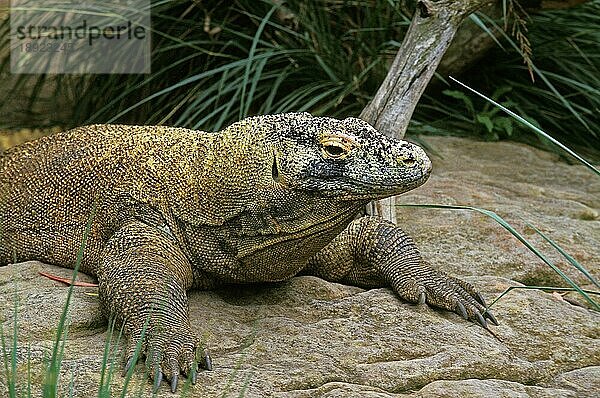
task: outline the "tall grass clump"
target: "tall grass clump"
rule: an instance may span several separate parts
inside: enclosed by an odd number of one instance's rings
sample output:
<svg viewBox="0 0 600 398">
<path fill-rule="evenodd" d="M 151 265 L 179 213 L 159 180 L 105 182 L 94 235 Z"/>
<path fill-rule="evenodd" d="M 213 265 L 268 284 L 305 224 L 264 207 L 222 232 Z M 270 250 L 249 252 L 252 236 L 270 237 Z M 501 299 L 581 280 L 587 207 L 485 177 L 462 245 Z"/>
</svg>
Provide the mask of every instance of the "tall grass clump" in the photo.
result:
<svg viewBox="0 0 600 398">
<path fill-rule="evenodd" d="M 600 106 L 600 1 L 594 0 L 577 7 L 561 10 L 546 11 L 530 15 L 527 21 L 528 35 L 531 44 L 533 68 L 531 74 L 518 45 L 509 34 L 503 33 L 499 39 L 505 49 L 497 47 L 470 71 L 462 76 L 461 80 L 470 86 L 491 96 L 494 100 L 511 109 L 535 125 L 552 134 L 556 138 L 598 159 L 600 146 L 600 119 L 598 113 Z M 510 138 L 546 146 L 548 142 L 507 118 L 499 109 L 483 99 L 464 94 L 457 85 L 451 85 L 429 91 L 417 109 L 413 125 L 415 131 L 474 135 L 493 140 Z M 504 21 L 493 21 L 480 14 L 481 21 L 491 30 L 500 32 Z"/>
<path fill-rule="evenodd" d="M 68 120 L 58 124 L 71 126 L 85 123 L 115 121 L 119 122 L 175 125 L 208 130 L 214 130 L 248 115 L 292 111 L 305 111 L 339 117 L 358 115 L 385 76 L 388 62 L 394 54 L 409 23 L 396 2 L 359 1 L 355 2 L 293 0 L 284 2 L 238 0 L 226 6 L 221 2 L 153 1 L 152 14 L 153 47 L 152 58 L 152 73 L 145 75 L 101 75 L 78 77 L 58 76 L 51 79 L 60 79 L 55 95 L 71 98 L 74 106 Z M 38 78 L 31 76 L 30 86 L 38 86 Z M 31 88 L 32 102 L 38 92 Z M 40 83 L 51 77 L 43 76 Z"/>
<path fill-rule="evenodd" d="M 63 120 L 51 120 L 55 125 L 72 126 L 88 123 L 116 122 L 175 125 L 205 130 L 216 130 L 247 115 L 294 111 L 304 111 L 337 117 L 357 116 L 378 88 L 410 22 L 403 10 L 401 1 L 268 1 L 239 0 L 226 4 L 216 1 L 152 0 L 152 71 L 149 75 L 20 76 L 7 96 L 0 100 L 0 110 L 13 96 L 9 93 L 31 94 L 29 103 L 33 106 L 48 86 L 53 90 L 51 97 L 65 99 L 74 106 Z M 476 16 L 488 32 L 499 32 L 501 47 L 497 47 L 461 79 L 565 142 L 589 148 L 600 148 L 600 123 L 597 115 L 600 103 L 600 0 L 594 0 L 578 7 L 521 16 L 528 30 L 525 34 L 531 47 L 524 64 L 522 43 L 503 31 L 504 20 L 494 21 L 483 15 Z M 483 100 L 462 94 L 456 87 L 437 84 L 431 88 L 418 106 L 409 132 L 474 135 L 493 140 L 508 138 L 543 143 Z M 0 44 L 5 45 L 8 39 L 7 21 L 0 29 Z M 8 69 L 8 60 L 6 56 L 0 64 L 0 75 Z"/>
</svg>

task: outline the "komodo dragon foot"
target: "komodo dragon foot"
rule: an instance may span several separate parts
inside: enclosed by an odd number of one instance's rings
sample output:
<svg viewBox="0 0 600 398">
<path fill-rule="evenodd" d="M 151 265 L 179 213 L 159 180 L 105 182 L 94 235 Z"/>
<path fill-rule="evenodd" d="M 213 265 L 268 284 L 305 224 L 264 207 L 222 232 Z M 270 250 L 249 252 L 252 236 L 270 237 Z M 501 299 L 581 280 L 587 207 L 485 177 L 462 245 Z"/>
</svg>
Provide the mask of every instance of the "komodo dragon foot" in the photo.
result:
<svg viewBox="0 0 600 398">
<path fill-rule="evenodd" d="M 153 393 L 157 392 L 163 380 L 170 380 L 171 392 L 176 392 L 180 373 L 191 380 L 191 384 L 196 384 L 197 380 L 198 369 L 212 370 L 212 360 L 207 349 L 201 347 L 191 330 L 187 330 L 179 328 L 167 330 L 159 333 L 147 332 L 147 328 L 142 327 L 135 330 L 129 338 L 125 353 L 127 359 L 122 375 L 124 376 L 133 370 L 140 356 L 146 356 L 145 367 L 150 370 L 150 376 L 154 382 Z"/>
<path fill-rule="evenodd" d="M 423 261 L 419 267 L 419 272 L 403 279 L 399 276 L 393 287 L 395 292 L 402 298 L 410 302 L 420 304 L 426 304 L 457 313 L 466 320 L 475 321 L 483 327 L 488 328 L 488 321 L 497 326 L 498 322 L 492 313 L 487 309 L 487 305 L 483 297 L 470 283 L 448 275 L 444 272 L 435 270 Z"/>
<path fill-rule="evenodd" d="M 400 228 L 394 224 L 379 217 L 366 216 L 355 220 L 330 243 L 312 258 L 302 273 L 318 276 L 331 281 L 371 288 L 388 286 L 403 299 L 413 303 L 427 304 L 457 313 L 466 319 L 474 321 L 487 329 L 489 321 L 494 324 L 498 324 L 492 313 L 486 309 L 486 304 L 481 294 L 469 283 L 436 270 L 423 260 L 413 240 Z"/>
</svg>

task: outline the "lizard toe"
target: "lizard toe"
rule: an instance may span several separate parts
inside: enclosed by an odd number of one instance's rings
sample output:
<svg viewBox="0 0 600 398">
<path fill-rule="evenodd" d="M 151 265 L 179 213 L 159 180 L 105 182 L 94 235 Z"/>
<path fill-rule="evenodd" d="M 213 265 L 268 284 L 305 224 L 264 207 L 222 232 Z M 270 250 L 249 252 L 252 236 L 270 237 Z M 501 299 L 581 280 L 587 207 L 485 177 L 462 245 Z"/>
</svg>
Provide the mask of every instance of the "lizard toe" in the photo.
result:
<svg viewBox="0 0 600 398">
<path fill-rule="evenodd" d="M 421 304 L 425 304 L 428 300 L 426 286 L 424 285 L 414 278 L 410 278 L 403 280 L 397 287 L 396 285 L 394 289 L 401 298 L 412 303 Z"/>
<path fill-rule="evenodd" d="M 153 386 L 153 392 L 155 395 L 158 391 L 162 382 L 164 375 L 158 366 L 153 374 L 154 383 Z"/>
<path fill-rule="evenodd" d="M 482 317 L 481 313 L 478 312 L 474 315 L 476 315 L 476 321 L 483 327 L 487 329 L 488 327 L 487 322 L 483 316 Z"/>
<path fill-rule="evenodd" d="M 171 379 L 171 392 L 174 393 L 176 392 L 178 383 L 178 373 L 174 373 Z M 178 369 L 177 372 L 179 371 Z"/>
<path fill-rule="evenodd" d="M 198 363 L 201 368 L 211 371 L 213 368 L 212 359 L 208 350 L 208 349 L 204 348 L 200 351 L 199 356 Z"/>
<path fill-rule="evenodd" d="M 500 325 L 499 324 L 497 320 L 494 315 L 493 315 L 489 309 L 486 309 L 485 314 L 484 312 L 483 316 L 496 326 Z"/>
<path fill-rule="evenodd" d="M 147 344 L 143 329 L 140 329 L 133 332 L 128 338 L 125 350 L 125 358 L 127 358 L 123 369 L 122 376 L 126 376 L 135 366 L 141 356 L 146 354 Z"/>
<path fill-rule="evenodd" d="M 122 372 L 122 376 L 125 377 L 127 373 L 131 372 L 130 371 L 135 365 L 134 357 L 132 356 L 128 358 Z"/>
<path fill-rule="evenodd" d="M 464 318 L 462 319 L 468 320 L 468 314 L 464 305 L 460 302 L 458 302 L 457 305 L 456 312 Z"/>
</svg>

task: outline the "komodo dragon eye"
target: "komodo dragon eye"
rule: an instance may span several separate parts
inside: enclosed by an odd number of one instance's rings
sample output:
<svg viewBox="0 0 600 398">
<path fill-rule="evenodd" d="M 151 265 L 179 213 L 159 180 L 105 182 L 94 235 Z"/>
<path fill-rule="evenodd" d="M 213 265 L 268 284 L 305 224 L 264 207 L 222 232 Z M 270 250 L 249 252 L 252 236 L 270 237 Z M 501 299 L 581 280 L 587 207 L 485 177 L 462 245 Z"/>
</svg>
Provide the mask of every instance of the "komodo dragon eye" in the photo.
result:
<svg viewBox="0 0 600 398">
<path fill-rule="evenodd" d="M 329 157 L 336 158 L 338 158 L 342 156 L 346 151 L 344 148 L 336 145 L 328 145 L 323 147 L 323 149 Z"/>
<path fill-rule="evenodd" d="M 323 156 L 327 158 L 336 159 L 342 159 L 348 156 L 352 149 L 358 146 L 350 137 L 335 134 L 328 134 L 321 137 L 319 142 Z"/>
</svg>

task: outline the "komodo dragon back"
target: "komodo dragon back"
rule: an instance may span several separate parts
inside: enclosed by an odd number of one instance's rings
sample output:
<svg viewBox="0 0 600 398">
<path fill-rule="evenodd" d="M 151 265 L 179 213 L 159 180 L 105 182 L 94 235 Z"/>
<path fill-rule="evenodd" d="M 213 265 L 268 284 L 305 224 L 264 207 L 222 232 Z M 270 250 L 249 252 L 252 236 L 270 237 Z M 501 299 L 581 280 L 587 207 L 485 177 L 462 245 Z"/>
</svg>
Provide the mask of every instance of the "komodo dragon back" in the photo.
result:
<svg viewBox="0 0 600 398">
<path fill-rule="evenodd" d="M 66 267 L 74 265 L 88 219 L 94 214 L 80 270 L 98 278 L 102 312 L 122 323 L 127 340 L 125 369 L 135 366 L 134 353 L 139 340 L 156 390 L 166 378 L 175 392 L 181 373 L 196 383 L 198 366 L 209 370 L 213 363 L 206 349 L 200 349 L 196 331 L 190 326 L 186 293 L 190 288 L 208 289 L 219 285 L 284 280 L 300 273 L 366 288 L 389 286 L 401 299 L 441 307 L 488 327 L 487 322 L 497 323 L 472 285 L 437 271 L 422 259 L 412 239 L 397 226 L 378 217 L 357 217 L 369 201 L 403 193 L 424 184 L 431 172 L 431 163 L 424 151 L 414 144 L 385 137 L 364 121 L 354 118 L 340 120 L 298 113 L 250 117 L 214 133 L 159 126 L 94 125 L 77 128 L 9 149 L 0 158 L 0 266 L 16 261 L 37 260 Z"/>
</svg>

